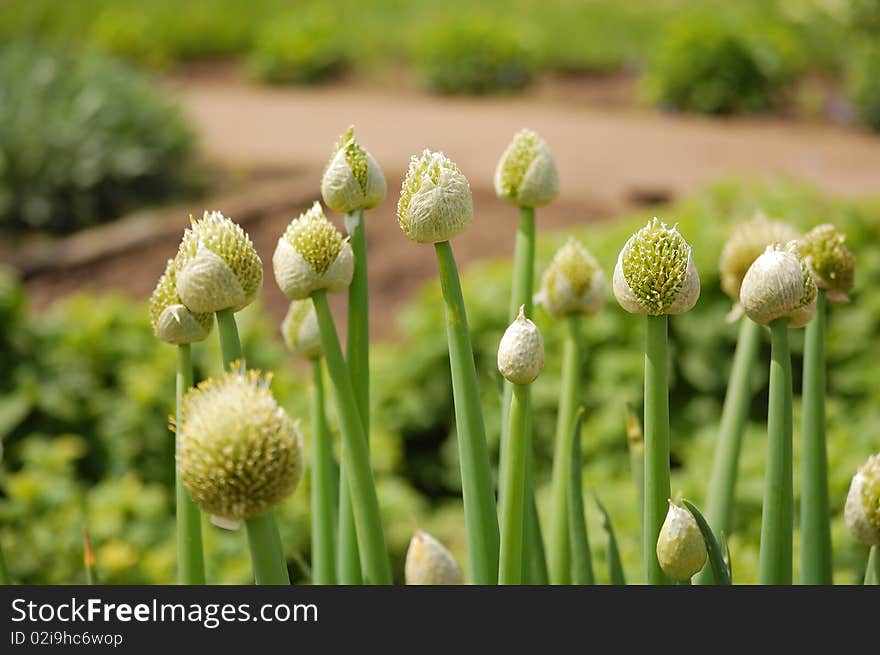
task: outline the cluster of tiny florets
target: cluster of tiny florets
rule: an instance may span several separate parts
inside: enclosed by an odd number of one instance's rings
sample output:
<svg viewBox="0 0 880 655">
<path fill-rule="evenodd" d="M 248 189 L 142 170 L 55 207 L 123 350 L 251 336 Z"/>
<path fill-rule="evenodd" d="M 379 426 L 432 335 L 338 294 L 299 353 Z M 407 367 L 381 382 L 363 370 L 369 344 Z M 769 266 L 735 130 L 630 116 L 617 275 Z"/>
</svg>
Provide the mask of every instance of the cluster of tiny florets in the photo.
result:
<svg viewBox="0 0 880 655">
<path fill-rule="evenodd" d="M 202 340 L 210 331 L 213 324 L 213 315 L 209 313 L 200 313 L 190 312 L 183 304 L 176 291 L 176 265 L 174 260 L 168 260 L 164 271 L 151 295 L 149 302 L 150 321 L 155 335 L 162 340 L 180 344 Z M 163 324 L 163 317 L 167 311 L 175 312 L 174 319 L 176 324 L 176 329 L 166 330 Z"/>
<path fill-rule="evenodd" d="M 845 245 L 846 238 L 833 225 L 825 224 L 815 228 L 805 235 L 799 243 L 800 250 L 815 279 L 816 284 L 829 292 L 829 298 L 838 302 L 844 302 L 848 299 L 846 294 L 851 290 L 854 284 L 854 275 L 855 259 L 852 253 Z"/>
<path fill-rule="evenodd" d="M 504 195 L 512 196 L 516 195 L 529 167 L 537 155 L 542 142 L 539 136 L 533 131 L 529 129 L 522 129 L 515 136 L 509 148 L 504 154 L 503 164 L 500 173 L 500 182 Z"/>
<path fill-rule="evenodd" d="M 343 237 L 337 229 L 325 216 L 320 204 L 316 202 L 311 208 L 289 224 L 282 238 L 289 243 L 318 274 L 323 274 L 333 264 L 343 247 Z"/>
<path fill-rule="evenodd" d="M 678 296 L 688 276 L 688 262 L 690 254 L 690 247 L 675 228 L 670 229 L 655 217 L 628 242 L 622 254 L 622 264 L 624 276 L 638 302 L 651 314 L 662 314 L 668 309 Z"/>
</svg>

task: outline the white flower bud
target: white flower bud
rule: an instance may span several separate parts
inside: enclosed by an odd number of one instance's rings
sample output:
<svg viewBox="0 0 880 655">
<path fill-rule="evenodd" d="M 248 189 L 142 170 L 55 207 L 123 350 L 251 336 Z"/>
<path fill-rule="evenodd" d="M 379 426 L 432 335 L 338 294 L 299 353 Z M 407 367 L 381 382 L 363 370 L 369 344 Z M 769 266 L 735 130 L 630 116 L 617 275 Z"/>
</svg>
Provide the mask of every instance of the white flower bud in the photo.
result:
<svg viewBox="0 0 880 655">
<path fill-rule="evenodd" d="M 424 150 L 420 157 L 411 157 L 408 171 L 402 185 L 397 210 L 398 221 L 405 234 L 412 240 L 421 243 L 436 243 L 447 241 L 464 231 L 473 219 L 473 205 L 471 192 L 468 181 L 455 164 L 441 153 Z"/>
<path fill-rule="evenodd" d="M 149 306 L 151 324 L 155 335 L 163 341 L 179 345 L 192 343 L 205 339 L 213 326 L 213 313 L 192 313 L 181 301 L 176 290 L 176 265 L 174 260 L 168 260 L 165 270 L 150 297 Z"/>
<path fill-rule="evenodd" d="M 497 366 L 502 375 L 509 381 L 515 384 L 529 384 L 537 378 L 544 366 L 544 353 L 541 335 L 536 325 L 524 316 L 524 307 L 521 305 L 518 316 L 506 330 L 500 342 L 497 354 Z"/>
<path fill-rule="evenodd" d="M 563 318 L 571 314 L 594 315 L 604 307 L 607 294 L 607 285 L 605 276 L 596 260 L 582 244 L 573 238 L 569 238 L 568 242 L 559 249 L 544 274 L 540 291 L 536 296 L 536 300 L 555 318 Z"/>
<path fill-rule="evenodd" d="M 669 500 L 669 509 L 658 538 L 656 552 L 661 568 L 666 575 L 676 581 L 684 582 L 688 580 L 702 569 L 706 562 L 708 555 L 706 544 L 695 518 L 688 510 L 677 506 Z"/>
<path fill-rule="evenodd" d="M 286 344 L 293 352 L 310 359 L 322 356 L 322 347 L 318 322 L 314 304 L 311 299 L 293 300 L 281 325 L 281 331 Z"/>
<path fill-rule="evenodd" d="M 350 244 L 325 216 L 319 203 L 315 202 L 312 208 L 292 221 L 278 242 L 273 258 L 273 268 L 278 285 L 290 300 L 306 299 L 314 290 L 325 289 L 331 293 L 344 291 L 350 285 L 354 269 L 354 258 Z"/>
<path fill-rule="evenodd" d="M 335 212 L 346 213 L 359 208 L 368 209 L 375 207 L 384 200 L 387 190 L 386 180 L 378 164 L 369 152 L 362 148 L 355 138 L 353 125 L 339 139 L 323 174 L 321 186 L 321 191 L 325 204 Z"/>
<path fill-rule="evenodd" d="M 844 511 L 844 517 L 846 525 L 855 539 L 866 546 L 880 546 L 880 454 L 876 454 L 869 457 L 865 464 L 861 466 L 852 480 L 846 500 Z"/>
<path fill-rule="evenodd" d="M 405 565 L 405 581 L 407 585 L 463 585 L 463 577 L 461 571 L 450 552 L 436 539 L 428 533 L 417 530 L 411 540 L 407 551 Z"/>
<path fill-rule="evenodd" d="M 545 205 L 554 199 L 558 192 L 558 175 L 554 159 L 546 143 L 532 130 L 524 129 L 517 132 L 499 160 L 494 177 L 495 193 L 501 198 L 512 204 L 522 207 L 535 207 Z"/>
<path fill-rule="evenodd" d="M 670 228 L 654 217 L 627 241 L 619 255 L 613 275 L 612 285 L 615 296 L 623 309 L 630 313 L 653 315 L 674 315 L 686 312 L 694 306 L 700 294 L 700 280 L 692 259 L 690 247 L 675 227 Z"/>
<path fill-rule="evenodd" d="M 767 325 L 778 319 L 785 318 L 790 328 L 802 327 L 811 320 L 815 312 L 816 287 L 812 276 L 798 250 L 797 242 L 790 242 L 784 248 L 778 244 L 770 245 L 761 256 L 757 258 L 747 272 L 742 283 L 740 295 L 740 302 L 747 316 L 756 323 Z"/>
</svg>

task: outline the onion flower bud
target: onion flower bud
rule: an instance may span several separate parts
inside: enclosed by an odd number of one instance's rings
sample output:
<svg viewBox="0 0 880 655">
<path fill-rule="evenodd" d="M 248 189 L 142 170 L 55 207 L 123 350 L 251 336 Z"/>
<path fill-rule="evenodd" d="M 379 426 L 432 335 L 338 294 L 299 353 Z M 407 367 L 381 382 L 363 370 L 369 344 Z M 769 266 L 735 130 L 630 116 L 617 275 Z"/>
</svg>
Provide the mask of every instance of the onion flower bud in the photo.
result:
<svg viewBox="0 0 880 655">
<path fill-rule="evenodd" d="M 514 321 L 506 330 L 500 342 L 497 354 L 497 365 L 500 372 L 510 383 L 523 385 L 529 384 L 537 378 L 544 366 L 544 353 L 543 344 L 540 332 L 535 324 L 524 315 L 524 306 L 521 306 L 517 317 Z"/>
<path fill-rule="evenodd" d="M 861 543 L 870 546 L 880 546 L 880 454 L 876 454 L 869 457 L 865 464 L 859 468 L 852 480 L 846 500 L 844 511 L 845 522 L 853 537 Z"/>
<path fill-rule="evenodd" d="M 656 551 L 661 568 L 666 575 L 676 581 L 683 582 L 688 580 L 702 569 L 707 560 L 708 552 L 703 536 L 693 515 L 686 509 L 679 507 L 669 500 L 669 509 L 659 534 Z"/>
<path fill-rule="evenodd" d="M 322 176 L 321 191 L 325 204 L 334 211 L 341 213 L 347 213 L 357 209 L 371 209 L 380 204 L 386 196 L 387 183 L 377 161 L 355 140 L 353 125 L 339 139 Z"/>
<path fill-rule="evenodd" d="M 533 130 L 523 129 L 516 133 L 499 160 L 494 177 L 495 192 L 499 198 L 519 207 L 535 207 L 546 205 L 556 197 L 559 185 L 557 169 L 551 153 L 546 143 Z"/>
<path fill-rule="evenodd" d="M 845 245 L 845 236 L 837 231 L 833 225 L 825 224 L 816 227 L 805 235 L 798 243 L 800 252 L 804 258 L 818 287 L 824 289 L 829 300 L 839 303 L 849 303 L 848 293 L 854 285 L 854 275 L 855 259 L 852 253 Z"/>
<path fill-rule="evenodd" d="M 304 299 L 292 301 L 281 326 L 282 335 L 286 344 L 293 352 L 309 359 L 320 357 L 323 353 L 318 323 L 314 305 L 311 299 Z"/>
<path fill-rule="evenodd" d="M 740 301 L 747 316 L 756 323 L 767 325 L 776 319 L 785 318 L 791 328 L 802 327 L 811 320 L 815 312 L 816 285 L 804 259 L 800 254 L 797 242 L 790 242 L 783 247 L 776 244 L 767 247 L 764 253 L 756 259 L 745 275 L 742 283 Z"/>
<path fill-rule="evenodd" d="M 463 585 L 463 577 L 461 571 L 450 552 L 439 541 L 429 534 L 421 530 L 417 530 L 411 540 L 406 554 L 405 567 L 405 581 L 407 585 Z"/>
<path fill-rule="evenodd" d="M 150 319 L 154 334 L 160 339 L 168 343 L 179 345 L 192 343 L 205 339 L 210 332 L 213 324 L 213 313 L 193 313 L 180 301 L 176 288 L 175 260 L 168 260 L 165 270 L 151 295 L 149 302 Z"/>
<path fill-rule="evenodd" d="M 538 303 L 542 304 L 551 316 L 560 319 L 572 314 L 594 315 L 604 307 L 607 294 L 607 285 L 606 278 L 598 263 L 589 251 L 578 241 L 570 237 L 566 244 L 559 249 L 543 276 L 541 288 L 535 299 Z"/>
</svg>

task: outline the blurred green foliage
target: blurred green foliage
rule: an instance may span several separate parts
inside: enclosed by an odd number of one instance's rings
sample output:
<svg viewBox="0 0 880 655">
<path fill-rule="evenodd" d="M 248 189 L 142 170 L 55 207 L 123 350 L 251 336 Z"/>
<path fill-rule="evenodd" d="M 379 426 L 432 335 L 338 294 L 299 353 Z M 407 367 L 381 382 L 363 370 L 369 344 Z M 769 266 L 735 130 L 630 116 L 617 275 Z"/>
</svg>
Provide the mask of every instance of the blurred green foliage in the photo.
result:
<svg viewBox="0 0 880 655">
<path fill-rule="evenodd" d="M 0 230 L 33 229 L 70 231 L 98 221 L 110 219 L 137 203 L 154 202 L 181 191 L 194 138 L 176 107 L 157 92 L 148 79 L 135 70 L 96 55 L 73 57 L 64 51 L 47 49 L 23 42 L 15 42 L 0 49 Z"/>
<path fill-rule="evenodd" d="M 866 127 L 872 130 L 880 132 L 880 44 L 876 40 L 864 43 L 862 48 L 854 55 L 850 63 L 849 78 L 849 87 L 850 101 L 857 120 Z"/>
<path fill-rule="evenodd" d="M 302 19 L 291 19 L 267 25 L 258 32 L 248 62 L 250 70 L 256 78 L 272 83 L 289 83 L 310 84 L 325 81 L 342 73 L 349 61 L 346 45 L 335 29 L 335 20 L 328 16 L 323 17 L 309 16 Z"/>
<path fill-rule="evenodd" d="M 159 343 L 151 334 L 144 305 L 116 297 L 76 296 L 40 316 L 28 312 L 22 287 L 9 276 L 0 276 L 0 433 L 5 451 L 0 480 L 0 534 L 13 576 L 25 582 L 83 582 L 80 526 L 88 523 L 103 579 L 113 583 L 166 583 L 174 580 L 174 530 L 172 512 L 172 437 L 165 420 L 174 405 L 174 347 Z M 851 476 L 868 454 L 880 450 L 880 385 L 871 362 L 880 360 L 880 296 L 862 291 L 880 286 L 880 201 L 846 202 L 830 199 L 800 186 L 725 185 L 716 187 L 658 215 L 676 223 L 692 247 L 704 290 L 696 309 L 671 321 L 672 489 L 699 504 L 703 501 L 737 329 L 723 320 L 731 304 L 719 289 L 717 259 L 730 224 L 760 208 L 805 228 L 828 220 L 844 231 L 859 263 L 852 304 L 833 307 L 829 324 L 829 463 L 837 582 L 859 582 L 867 552 L 846 533 L 841 511 Z M 465 548 L 452 397 L 439 286 L 432 282 L 399 314 L 399 339 L 375 345 L 372 355 L 373 412 L 372 453 L 385 525 L 398 581 L 408 540 L 416 523 L 443 539 L 463 563 Z M 589 410 L 584 429 L 584 494 L 598 492 L 612 517 L 629 580 L 641 580 L 637 510 L 624 433 L 624 401 L 641 402 L 643 322 L 609 301 L 607 308 L 585 323 L 584 401 Z M 493 461 L 497 461 L 501 393 L 495 363 L 497 344 L 506 324 L 510 262 L 492 262 L 469 268 L 463 280 Z M 754 378 L 754 396 L 743 451 L 734 530 L 730 540 L 736 582 L 756 581 L 765 446 L 767 342 Z M 292 415 L 307 419 L 308 368 L 288 358 L 259 306 L 238 314 L 248 364 L 275 372 L 273 391 Z M 544 516 L 549 508 L 549 479 L 560 372 L 562 327 L 539 309 L 535 317 L 546 341 L 546 368 L 533 387 L 538 501 Z M 246 583 L 250 574 L 243 535 L 206 527 L 209 581 Z M 304 581 L 308 547 L 308 478 L 278 512 L 294 580 Z M 647 213 L 610 223 L 585 225 L 573 231 L 593 251 L 609 278 L 620 246 L 651 215 Z M 220 373 L 215 333 L 194 349 L 198 378 Z M 605 561 L 599 510 L 586 502 L 594 561 Z M 539 274 L 567 234 L 542 234 L 537 248 Z M 799 393 L 802 331 L 793 332 L 795 393 Z M 797 458 L 799 413 L 796 402 L 795 453 Z M 599 566 L 598 580 L 607 581 L 607 572 Z"/>
</svg>

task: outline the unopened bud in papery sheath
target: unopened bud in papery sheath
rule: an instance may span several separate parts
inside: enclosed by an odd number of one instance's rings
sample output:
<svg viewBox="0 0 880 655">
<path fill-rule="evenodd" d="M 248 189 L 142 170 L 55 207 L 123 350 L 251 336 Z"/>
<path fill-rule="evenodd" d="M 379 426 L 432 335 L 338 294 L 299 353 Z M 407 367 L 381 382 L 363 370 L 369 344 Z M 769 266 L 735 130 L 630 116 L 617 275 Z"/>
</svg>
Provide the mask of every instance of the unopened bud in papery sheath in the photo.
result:
<svg viewBox="0 0 880 655">
<path fill-rule="evenodd" d="M 818 287 L 824 289 L 829 300 L 839 303 L 849 302 L 848 294 L 854 284 L 854 276 L 855 258 L 845 245 L 845 236 L 837 231 L 833 225 L 825 224 L 817 227 L 806 234 L 798 243 L 799 250 L 806 262 Z"/>
<path fill-rule="evenodd" d="M 339 139 L 323 174 L 321 186 L 321 191 L 325 204 L 334 211 L 342 213 L 350 212 L 356 209 L 371 209 L 381 203 L 386 196 L 387 186 L 385 178 L 377 162 L 355 139 L 354 128 L 350 127 Z"/>
<path fill-rule="evenodd" d="M 620 253 L 615 268 L 612 281 L 614 294 L 622 308 L 630 313 L 650 315 L 674 315 L 684 313 L 693 307 L 700 295 L 700 280 L 691 255 L 691 248 L 675 227 L 669 228 L 655 217 L 627 241 Z"/>
<path fill-rule="evenodd" d="M 516 133 L 499 160 L 494 177 L 495 192 L 498 196 L 511 204 L 522 207 L 536 207 L 545 205 L 556 197 L 559 185 L 556 165 L 548 146 L 533 130 L 523 129 Z"/>
<path fill-rule="evenodd" d="M 292 301 L 281 326 L 282 335 L 288 347 L 295 353 L 310 359 L 322 356 L 322 348 L 318 323 L 313 302 L 309 299 Z"/>
<path fill-rule="evenodd" d="M 227 309 L 238 311 L 254 301 L 261 288 L 263 277 L 262 263 L 249 237 L 241 227 L 218 211 L 205 212 L 201 220 L 194 221 L 184 234 L 175 263 L 176 267 L 176 290 L 183 302 L 192 312 L 211 313 Z"/>
<path fill-rule="evenodd" d="M 607 295 L 607 285 L 605 276 L 594 257 L 582 244 L 573 238 L 570 239 L 558 250 L 543 276 L 540 290 L 535 299 L 539 303 L 555 318 L 563 318 L 570 315 L 577 314 L 588 316 L 594 315 L 604 307 Z"/>
<path fill-rule="evenodd" d="M 411 540 L 406 554 L 405 567 L 405 581 L 407 585 L 463 585 L 463 577 L 461 571 L 450 552 L 439 541 L 429 534 L 421 530 L 417 530 Z"/>
<path fill-rule="evenodd" d="M 319 202 L 315 202 L 312 207 L 291 222 L 278 242 L 273 258 L 273 268 L 278 285 L 290 300 L 307 299 L 315 290 L 324 289 L 331 293 L 344 291 L 351 284 L 354 268 L 354 257 L 350 243 L 325 216 Z"/>
<path fill-rule="evenodd" d="M 473 207 L 472 196 L 468 181 L 456 165 L 442 153 L 424 150 L 422 154 L 411 158 L 407 174 L 402 184 L 397 210 L 398 223 L 404 232 L 411 240 L 421 243 L 436 243 L 447 241 L 464 231 L 473 219 Z"/>
<path fill-rule="evenodd" d="M 679 507 L 670 501 L 668 513 L 660 531 L 656 548 L 658 560 L 664 573 L 673 580 L 683 582 L 688 580 L 702 569 L 706 562 L 708 555 L 706 544 L 695 518 L 687 509 Z"/>
<path fill-rule="evenodd" d="M 178 345 L 193 343 L 205 339 L 213 326 L 213 313 L 193 313 L 183 304 L 176 290 L 176 265 L 174 260 L 168 260 L 165 270 L 151 295 L 149 302 L 150 319 L 154 334 L 163 341 Z"/>
<path fill-rule="evenodd" d="M 535 324 L 524 315 L 524 308 L 521 305 L 518 316 L 505 332 L 500 342 L 497 354 L 497 366 L 502 375 L 510 382 L 517 384 L 529 384 L 537 378 L 544 366 L 544 350 L 540 332 Z"/>
<path fill-rule="evenodd" d="M 861 543 L 870 546 L 880 546 L 880 454 L 876 454 L 869 457 L 866 463 L 861 466 L 852 480 L 846 500 L 844 511 L 845 522 L 853 537 Z"/>
<path fill-rule="evenodd" d="M 762 255 L 758 257 L 746 273 L 741 288 L 740 301 L 744 311 L 749 318 L 759 324 L 766 325 L 778 319 L 786 319 L 789 327 L 793 328 L 802 327 L 811 320 L 815 312 L 816 285 L 803 257 L 800 255 L 797 242 L 790 242 L 784 246 L 777 244 L 768 247 Z"/>
</svg>

